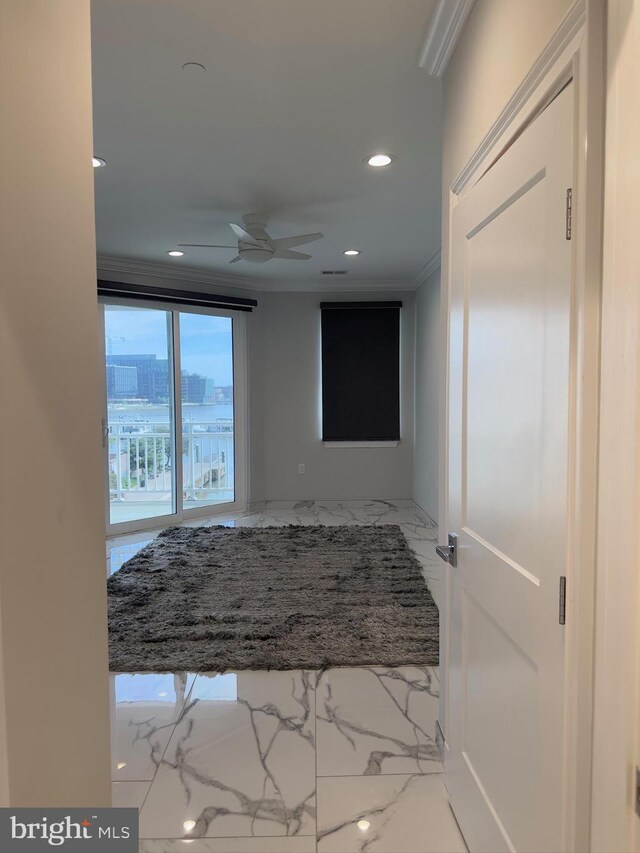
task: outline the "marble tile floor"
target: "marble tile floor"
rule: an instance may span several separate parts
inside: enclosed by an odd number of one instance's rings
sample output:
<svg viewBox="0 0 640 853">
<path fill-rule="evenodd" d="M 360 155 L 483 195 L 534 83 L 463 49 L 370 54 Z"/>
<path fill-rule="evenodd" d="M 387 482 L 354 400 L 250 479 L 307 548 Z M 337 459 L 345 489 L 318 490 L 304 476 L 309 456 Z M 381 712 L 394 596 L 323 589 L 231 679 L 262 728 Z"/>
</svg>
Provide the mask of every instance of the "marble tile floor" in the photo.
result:
<svg viewBox="0 0 640 853">
<path fill-rule="evenodd" d="M 411 853 L 421 851 L 452 853 L 467 850 L 449 806 L 435 740 L 439 685 L 437 667 L 357 667 L 317 671 L 136 674 L 111 675 L 113 762 L 113 804 L 140 808 L 140 850 L 149 853 L 176 851 L 219 853 L 348 853 Z M 328 524 L 399 523 L 420 560 L 426 581 L 436 598 L 440 579 L 435 554 L 437 528 L 412 501 L 327 502 L 266 503 L 234 516 L 213 518 L 189 523 L 261 526 L 285 524 Z M 143 533 L 110 539 L 107 545 L 108 570 L 112 572 L 157 534 Z"/>
</svg>

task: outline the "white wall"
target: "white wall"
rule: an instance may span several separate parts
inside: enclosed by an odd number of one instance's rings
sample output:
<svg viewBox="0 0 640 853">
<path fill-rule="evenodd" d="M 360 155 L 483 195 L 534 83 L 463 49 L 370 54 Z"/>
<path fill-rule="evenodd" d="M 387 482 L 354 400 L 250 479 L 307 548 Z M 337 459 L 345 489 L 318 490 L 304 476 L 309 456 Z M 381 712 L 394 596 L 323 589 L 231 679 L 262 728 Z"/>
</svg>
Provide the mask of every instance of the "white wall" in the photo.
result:
<svg viewBox="0 0 640 853">
<path fill-rule="evenodd" d="M 415 413 L 413 479 L 413 499 L 434 520 L 438 520 L 439 468 L 439 392 L 442 344 L 440 322 L 440 269 L 436 269 L 416 291 L 415 302 Z"/>
<path fill-rule="evenodd" d="M 115 272 L 100 268 L 100 277 L 111 280 L 256 298 L 258 305 L 247 317 L 247 347 L 249 426 L 249 497 L 251 501 L 274 500 L 363 500 L 375 498 L 412 498 L 414 406 L 414 293 L 410 291 L 378 292 L 278 292 L 250 291 L 189 280 L 188 276 L 172 279 L 133 273 Z M 397 448 L 322 448 L 320 425 L 320 301 L 342 301 L 398 300 L 403 302 L 401 317 L 401 441 Z M 306 475 L 297 474 L 300 462 L 306 465 Z"/>
<path fill-rule="evenodd" d="M 444 78 L 444 103 L 443 152 L 444 174 L 443 188 L 446 196 L 451 182 L 465 165 L 525 76 L 575 0 L 476 0 Z"/>
<path fill-rule="evenodd" d="M 95 283 L 89 0 L 54 3 L 37 0 L 4 0 L 0 5 L 0 132 L 2 279 L 0 290 L 0 381 L 3 415 L 1 420 L 0 617 L 2 735 L 0 801 L 3 806 L 109 806 L 110 798 L 109 701 L 107 654 L 103 475 L 100 449 L 102 371 L 99 360 Z"/>
<path fill-rule="evenodd" d="M 273 500 L 331 499 L 354 500 L 377 498 L 410 498 L 412 493 L 413 419 L 413 378 L 414 296 L 413 292 L 375 293 L 295 293 L 268 293 L 260 298 L 263 309 L 263 363 L 264 497 Z M 401 323 L 401 441 L 396 448 L 324 448 L 321 441 L 320 376 L 320 301 L 367 300 L 402 300 Z M 298 463 L 305 463 L 306 475 L 298 474 Z"/>
</svg>

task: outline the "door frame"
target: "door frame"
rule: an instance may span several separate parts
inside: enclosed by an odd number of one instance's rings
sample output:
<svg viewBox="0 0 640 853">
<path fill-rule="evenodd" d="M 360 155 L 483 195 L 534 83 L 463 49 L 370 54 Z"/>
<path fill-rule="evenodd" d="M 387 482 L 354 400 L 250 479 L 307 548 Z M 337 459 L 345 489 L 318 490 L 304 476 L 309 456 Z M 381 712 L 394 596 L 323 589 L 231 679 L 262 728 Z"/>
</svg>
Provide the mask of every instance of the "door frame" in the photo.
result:
<svg viewBox="0 0 640 853">
<path fill-rule="evenodd" d="M 172 313 L 171 322 L 171 353 L 179 352 L 180 342 L 179 313 L 188 313 L 230 317 L 233 321 L 233 327 L 234 441 L 234 501 L 184 510 L 179 507 L 180 500 L 176 499 L 176 513 L 114 524 L 110 523 L 110 504 L 108 495 L 109 469 L 108 439 L 103 445 L 103 458 L 105 497 L 105 529 L 108 538 L 147 530 L 155 530 L 197 519 L 245 511 L 248 491 L 248 458 L 247 351 L 246 316 L 244 312 L 223 309 L 184 305 L 163 301 L 141 300 L 99 296 L 100 330 L 104 330 L 104 306 L 110 304 L 121 305 L 125 307 L 154 309 Z M 172 357 L 172 389 L 175 397 L 173 432 L 173 441 L 176 448 L 182 423 L 181 381 L 178 358 Z M 176 498 L 182 481 L 182 457 L 176 452 L 175 476 Z M 105 382 L 103 417 L 103 432 L 108 422 L 106 388 Z M 102 364 L 106 364 L 106 345 L 103 333 L 100 340 Z"/>
<path fill-rule="evenodd" d="M 573 286 L 574 322 L 572 330 L 572 442 L 569 477 L 570 524 L 567 569 L 567 665 L 564 772 L 565 776 L 563 850 L 588 850 L 590 841 L 592 734 L 593 708 L 593 655 L 597 498 L 600 332 L 604 92 L 604 0 L 579 0 L 572 5 L 557 30 L 464 168 L 449 188 L 447 235 L 452 234 L 452 214 L 457 203 L 481 178 L 512 143 L 571 79 L 574 85 L 575 145 L 573 192 Z M 450 349 L 449 328 L 452 241 L 447 238 L 443 258 L 441 317 L 445 354 L 440 390 L 440 527 L 443 534 L 449 529 L 448 460 L 449 397 L 448 386 Z M 444 733 L 444 764 L 448 764 L 446 740 L 449 699 L 447 670 L 450 643 L 451 569 L 445 565 L 444 586 L 446 618 L 440 621 L 441 685 L 440 725 Z"/>
<path fill-rule="evenodd" d="M 607 7 L 607 96 L 604 217 L 600 461 L 596 630 L 592 834 L 592 851 L 640 851 L 640 820 L 635 810 L 636 767 L 640 766 L 640 461 L 640 293 L 637 286 L 640 251 L 637 240 L 640 205 L 638 198 L 637 143 L 640 118 L 632 106 L 640 77 L 640 0 L 618 0 Z"/>
</svg>

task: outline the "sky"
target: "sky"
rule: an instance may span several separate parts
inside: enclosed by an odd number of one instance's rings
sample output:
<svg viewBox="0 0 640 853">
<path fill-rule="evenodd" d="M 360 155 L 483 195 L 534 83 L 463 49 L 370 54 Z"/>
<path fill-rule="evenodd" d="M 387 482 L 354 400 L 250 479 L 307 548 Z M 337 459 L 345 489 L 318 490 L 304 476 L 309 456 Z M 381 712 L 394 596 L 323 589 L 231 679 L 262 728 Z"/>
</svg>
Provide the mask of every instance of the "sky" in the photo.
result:
<svg viewBox="0 0 640 853">
<path fill-rule="evenodd" d="M 232 318 L 186 313 L 180 313 L 181 368 L 190 373 L 196 373 L 213 379 L 218 386 L 231 385 L 233 381 L 232 346 Z M 167 359 L 167 318 L 171 317 L 170 312 L 153 309 L 127 308 L 105 305 L 106 354 L 122 355 L 127 354 L 154 354 L 159 358 Z"/>
</svg>

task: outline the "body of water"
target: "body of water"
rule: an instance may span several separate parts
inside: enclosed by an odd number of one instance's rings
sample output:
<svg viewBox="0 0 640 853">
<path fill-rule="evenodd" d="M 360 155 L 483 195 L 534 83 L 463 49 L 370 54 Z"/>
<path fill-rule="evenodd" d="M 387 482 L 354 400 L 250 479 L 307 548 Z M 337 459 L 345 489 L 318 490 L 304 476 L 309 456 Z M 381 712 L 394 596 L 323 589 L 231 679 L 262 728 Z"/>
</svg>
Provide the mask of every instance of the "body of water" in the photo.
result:
<svg viewBox="0 0 640 853">
<path fill-rule="evenodd" d="M 118 423 L 163 424 L 167 425 L 170 421 L 170 410 L 168 405 L 112 403 L 108 408 L 108 417 L 110 426 Z M 223 420 L 233 420 L 233 405 L 229 403 L 217 403 L 204 405 L 192 404 L 182 404 L 182 411 L 183 423 L 208 423 Z"/>
</svg>

